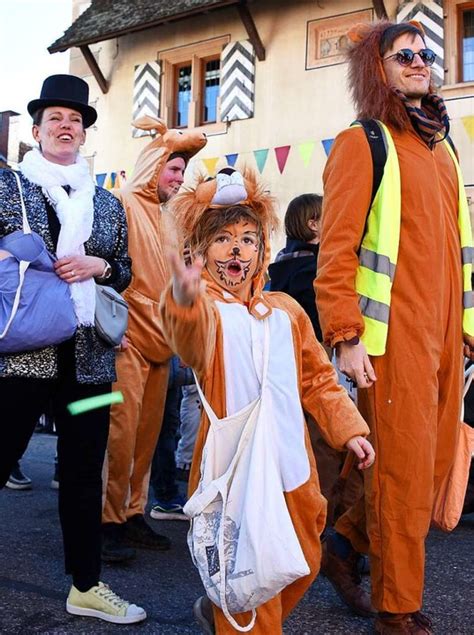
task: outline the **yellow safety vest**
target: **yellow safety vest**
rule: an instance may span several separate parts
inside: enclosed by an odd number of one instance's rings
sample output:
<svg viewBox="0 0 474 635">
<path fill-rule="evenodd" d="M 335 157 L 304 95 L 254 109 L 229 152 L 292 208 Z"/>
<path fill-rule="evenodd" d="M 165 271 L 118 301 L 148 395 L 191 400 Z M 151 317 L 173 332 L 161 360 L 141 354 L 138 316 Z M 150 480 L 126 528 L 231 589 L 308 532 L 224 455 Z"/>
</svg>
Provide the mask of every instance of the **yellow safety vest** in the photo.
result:
<svg viewBox="0 0 474 635">
<path fill-rule="evenodd" d="M 359 298 L 359 305 L 364 321 L 364 331 L 361 338 L 369 355 L 378 356 L 385 354 L 388 331 L 392 285 L 395 276 L 400 237 L 401 197 L 400 172 L 397 153 L 389 130 L 382 122 L 378 121 L 383 133 L 387 156 L 382 179 L 368 214 L 365 233 L 360 247 L 359 260 L 355 285 Z M 463 332 L 474 336 L 474 305 L 471 281 L 473 254 L 472 233 L 469 212 L 460 166 L 449 143 L 446 139 L 444 143 L 454 163 L 457 172 L 459 197 L 458 222 L 461 243 L 463 278 Z"/>
</svg>

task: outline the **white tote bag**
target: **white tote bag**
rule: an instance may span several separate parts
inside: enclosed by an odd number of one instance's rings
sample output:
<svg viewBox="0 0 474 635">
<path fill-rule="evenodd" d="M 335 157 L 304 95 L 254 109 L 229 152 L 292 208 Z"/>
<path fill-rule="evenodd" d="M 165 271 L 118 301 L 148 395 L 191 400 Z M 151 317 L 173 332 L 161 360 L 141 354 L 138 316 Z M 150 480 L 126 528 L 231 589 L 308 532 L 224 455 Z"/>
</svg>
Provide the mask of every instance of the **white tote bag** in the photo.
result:
<svg viewBox="0 0 474 635">
<path fill-rule="evenodd" d="M 266 319 L 264 333 L 264 358 L 260 397 L 232 416 L 218 419 L 205 398 L 197 381 L 198 392 L 211 424 L 203 451 L 199 486 L 183 510 L 191 519 L 188 542 L 193 562 L 198 569 L 207 594 L 213 603 L 220 606 L 228 620 L 237 631 L 246 632 L 254 627 L 256 616 L 255 608 L 271 599 L 292 582 L 310 573 L 286 504 L 276 450 L 272 441 L 272 418 L 266 414 L 272 412 L 271 395 L 267 387 L 267 374 L 269 355 L 269 327 Z M 252 618 L 248 625 L 240 626 L 231 614 L 252 610 Z"/>
</svg>

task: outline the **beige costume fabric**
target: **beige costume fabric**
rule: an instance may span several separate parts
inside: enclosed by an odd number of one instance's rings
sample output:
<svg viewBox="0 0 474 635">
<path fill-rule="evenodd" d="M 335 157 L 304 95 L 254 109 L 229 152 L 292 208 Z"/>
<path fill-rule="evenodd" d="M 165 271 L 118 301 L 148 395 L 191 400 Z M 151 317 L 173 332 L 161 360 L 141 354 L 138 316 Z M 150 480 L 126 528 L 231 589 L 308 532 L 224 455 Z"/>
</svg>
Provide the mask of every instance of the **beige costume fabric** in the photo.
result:
<svg viewBox="0 0 474 635">
<path fill-rule="evenodd" d="M 195 131 L 168 130 L 164 122 L 145 116 L 134 123 L 137 128 L 157 131 L 157 135 L 144 149 L 139 156 L 132 177 L 123 188 L 114 192 L 126 210 L 129 235 L 129 253 L 132 259 L 132 280 L 124 296 L 129 304 L 128 348 L 117 356 L 117 380 L 112 389 L 122 391 L 125 403 L 112 405 L 106 467 L 106 494 L 102 522 L 123 523 L 134 514 L 143 514 L 146 503 L 151 461 L 161 427 L 168 380 L 168 360 L 171 354 L 163 342 L 157 323 L 159 298 L 169 278 L 167 266 L 163 251 L 166 235 L 169 240 L 166 212 L 159 200 L 157 188 L 160 174 L 171 154 L 178 152 L 188 159 L 199 151 L 206 143 L 205 134 Z"/>
</svg>

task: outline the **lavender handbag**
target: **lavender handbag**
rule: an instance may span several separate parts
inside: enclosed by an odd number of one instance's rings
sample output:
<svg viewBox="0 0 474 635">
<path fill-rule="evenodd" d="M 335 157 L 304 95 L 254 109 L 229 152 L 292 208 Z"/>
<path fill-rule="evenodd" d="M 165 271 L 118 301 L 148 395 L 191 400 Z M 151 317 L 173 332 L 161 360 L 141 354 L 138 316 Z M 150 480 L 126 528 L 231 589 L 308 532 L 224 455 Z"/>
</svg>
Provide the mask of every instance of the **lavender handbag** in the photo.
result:
<svg viewBox="0 0 474 635">
<path fill-rule="evenodd" d="M 59 278 L 54 271 L 53 264 L 56 258 L 49 253 L 41 236 L 31 231 L 26 214 L 21 185 L 18 175 L 14 173 L 18 186 L 21 200 L 23 229 L 14 232 L 0 239 L 0 249 L 8 253 L 0 261 L 0 354 L 6 354 L 29 351 L 60 343 L 72 337 L 77 327 L 77 322 L 68 284 Z"/>
</svg>

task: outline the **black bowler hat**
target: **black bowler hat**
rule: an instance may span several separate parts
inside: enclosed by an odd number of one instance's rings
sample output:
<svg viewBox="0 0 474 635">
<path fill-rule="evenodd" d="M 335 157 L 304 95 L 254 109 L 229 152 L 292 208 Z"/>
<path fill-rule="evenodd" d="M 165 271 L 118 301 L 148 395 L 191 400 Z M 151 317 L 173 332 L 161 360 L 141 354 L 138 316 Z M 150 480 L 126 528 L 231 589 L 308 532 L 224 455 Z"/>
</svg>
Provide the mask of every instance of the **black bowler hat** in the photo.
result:
<svg viewBox="0 0 474 635">
<path fill-rule="evenodd" d="M 27 108 L 30 115 L 33 115 L 39 109 L 51 106 L 58 106 L 70 108 L 80 112 L 83 118 L 83 124 L 85 129 L 94 124 L 97 118 L 97 113 L 95 109 L 88 104 L 89 90 L 88 84 L 80 78 L 73 75 L 59 74 L 50 76 L 44 80 L 41 92 L 40 98 L 29 102 Z"/>
</svg>

